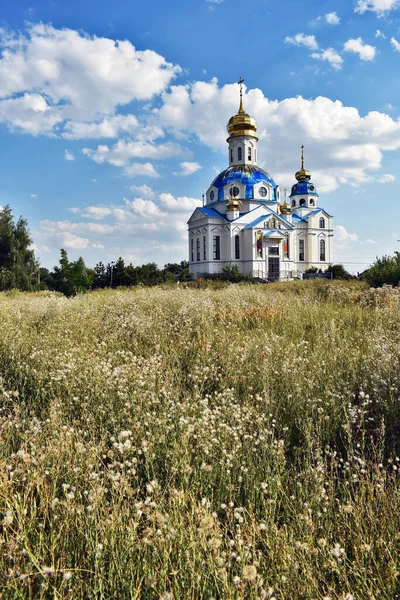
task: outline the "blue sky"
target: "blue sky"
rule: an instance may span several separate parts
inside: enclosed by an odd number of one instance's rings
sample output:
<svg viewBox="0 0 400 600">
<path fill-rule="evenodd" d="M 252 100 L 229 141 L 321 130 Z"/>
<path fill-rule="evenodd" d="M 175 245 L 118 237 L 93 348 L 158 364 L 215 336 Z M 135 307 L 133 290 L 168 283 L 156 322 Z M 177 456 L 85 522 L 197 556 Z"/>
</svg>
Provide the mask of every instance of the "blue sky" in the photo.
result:
<svg viewBox="0 0 400 600">
<path fill-rule="evenodd" d="M 22 215 L 28 219 L 37 254 L 44 267 L 57 264 L 60 248 L 65 247 L 72 259 L 82 255 L 89 266 L 122 257 L 135 264 L 154 261 L 161 265 L 186 258 L 186 221 L 217 173 L 227 166 L 226 123 L 238 106 L 238 77 L 245 77 L 245 108 L 259 121 L 259 162 L 282 187 L 290 188 L 300 164 L 300 145 L 306 145 L 306 165 L 320 194 L 320 205 L 335 216 L 335 259 L 353 272 L 366 268 L 376 255 L 391 254 L 400 247 L 400 204 L 397 198 L 400 170 L 400 81 L 397 75 L 400 61 L 400 0 L 295 1 L 249 0 L 136 1 L 132 0 L 39 1 L 3 0 L 0 27 L 0 205 L 10 204 L 16 216 Z"/>
</svg>

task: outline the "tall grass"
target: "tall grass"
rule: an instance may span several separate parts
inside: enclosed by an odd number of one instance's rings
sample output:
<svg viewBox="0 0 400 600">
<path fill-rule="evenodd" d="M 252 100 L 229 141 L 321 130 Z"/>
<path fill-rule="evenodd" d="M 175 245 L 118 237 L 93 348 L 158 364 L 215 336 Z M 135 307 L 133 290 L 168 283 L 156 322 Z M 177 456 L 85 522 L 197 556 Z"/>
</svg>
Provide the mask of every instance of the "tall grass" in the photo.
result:
<svg viewBox="0 0 400 600">
<path fill-rule="evenodd" d="M 69 300 L 49 293 L 0 295 L 0 589 L 2 598 L 235 599 L 399 599 L 400 517 L 399 475 L 400 293 L 390 288 L 370 292 L 359 285 L 316 281 L 285 285 L 160 288 L 97 292 Z"/>
</svg>

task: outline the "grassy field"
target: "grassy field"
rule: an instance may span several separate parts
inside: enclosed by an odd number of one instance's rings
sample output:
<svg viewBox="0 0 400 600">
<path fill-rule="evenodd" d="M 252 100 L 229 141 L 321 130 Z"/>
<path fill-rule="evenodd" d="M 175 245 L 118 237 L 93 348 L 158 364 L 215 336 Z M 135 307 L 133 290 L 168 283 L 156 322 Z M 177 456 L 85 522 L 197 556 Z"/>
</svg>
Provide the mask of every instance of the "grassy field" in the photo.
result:
<svg viewBox="0 0 400 600">
<path fill-rule="evenodd" d="M 392 600 L 400 597 L 400 403 L 400 293 L 397 289 L 366 290 L 361 284 L 319 281 L 255 286 L 142 288 L 96 292 L 72 299 L 46 294 L 0 294 L 0 597 L 6 599 L 29 598 L 207 600 L 217 599 Z"/>
</svg>

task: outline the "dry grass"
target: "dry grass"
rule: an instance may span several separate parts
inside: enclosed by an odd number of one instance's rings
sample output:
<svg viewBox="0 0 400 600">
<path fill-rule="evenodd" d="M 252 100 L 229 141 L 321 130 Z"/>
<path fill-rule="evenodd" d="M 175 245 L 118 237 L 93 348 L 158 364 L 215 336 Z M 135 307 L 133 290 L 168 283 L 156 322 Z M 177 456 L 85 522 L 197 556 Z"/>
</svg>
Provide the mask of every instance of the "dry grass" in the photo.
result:
<svg viewBox="0 0 400 600">
<path fill-rule="evenodd" d="M 396 290 L 370 292 L 357 284 L 337 284 L 318 281 L 284 285 L 138 289 L 96 292 L 70 300 L 49 294 L 4 294 L 0 296 L 0 370 L 2 374 L 0 413 L 0 584 L 1 598 L 236 599 L 399 599 L 400 513 L 399 480 L 400 300 Z"/>
</svg>

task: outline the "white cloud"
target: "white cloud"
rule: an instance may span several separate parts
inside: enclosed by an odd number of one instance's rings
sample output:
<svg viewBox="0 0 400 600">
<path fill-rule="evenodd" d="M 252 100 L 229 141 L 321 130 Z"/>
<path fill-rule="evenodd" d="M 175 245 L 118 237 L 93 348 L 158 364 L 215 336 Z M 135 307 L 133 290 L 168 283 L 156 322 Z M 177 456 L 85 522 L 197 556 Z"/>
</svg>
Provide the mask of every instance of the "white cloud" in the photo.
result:
<svg viewBox="0 0 400 600">
<path fill-rule="evenodd" d="M 395 181 L 395 176 L 391 174 L 384 174 L 376 180 L 380 183 L 389 183 Z"/>
<path fill-rule="evenodd" d="M 134 214 L 143 217 L 154 217 L 165 216 L 165 213 L 161 211 L 159 207 L 151 200 L 144 200 L 140 198 L 137 198 L 130 202 L 125 199 L 126 206 L 132 210 Z"/>
<path fill-rule="evenodd" d="M 71 161 L 75 160 L 75 156 L 69 151 L 66 149 L 65 148 L 64 155 L 64 159 L 68 161 Z"/>
<path fill-rule="evenodd" d="M 131 185 L 129 189 L 135 193 L 137 193 L 143 198 L 148 200 L 152 200 L 154 199 L 156 195 L 152 188 L 149 186 L 145 184 L 141 185 Z"/>
<path fill-rule="evenodd" d="M 180 163 L 181 171 L 179 172 L 175 172 L 172 174 L 176 175 L 180 175 L 185 176 L 190 175 L 202 168 L 200 164 L 197 162 L 182 162 Z"/>
<path fill-rule="evenodd" d="M 374 173 L 382 170 L 383 151 L 400 149 L 400 121 L 393 119 L 387 114 L 376 111 L 361 115 L 356 108 L 325 97 L 306 99 L 301 97 L 287 98 L 281 101 L 270 100 L 258 89 L 252 89 L 244 95 L 244 108 L 258 120 L 259 149 L 258 154 L 260 166 L 266 169 L 280 185 L 290 188 L 293 182 L 294 172 L 298 169 L 300 150 L 292 147 L 304 143 L 306 147 L 306 162 L 319 192 L 333 191 L 343 185 L 362 186 L 369 181 L 374 181 Z M 154 113 L 158 123 L 163 127 L 197 136 L 198 140 L 208 147 L 226 154 L 226 124 L 231 115 L 237 111 L 237 84 L 229 84 L 219 89 L 217 79 L 209 82 L 196 82 L 191 85 L 173 86 L 170 93 L 163 94 L 163 105 Z M 219 173 L 225 163 L 222 158 Z"/>
<path fill-rule="evenodd" d="M 84 217 L 89 218 L 93 218 L 97 220 L 100 220 L 107 216 L 112 215 L 112 211 L 109 207 L 95 206 L 89 206 L 83 209 L 74 208 L 68 209 L 75 214 L 79 214 Z"/>
<path fill-rule="evenodd" d="M 375 245 L 376 243 L 376 241 L 372 239 L 368 239 L 370 238 L 366 239 L 360 242 L 363 244 L 371 245 Z"/>
<path fill-rule="evenodd" d="M 400 4 L 399 0 L 358 0 L 356 8 L 355 7 L 354 12 L 362 14 L 369 10 L 378 14 L 378 16 L 383 16 L 385 13 L 398 8 Z"/>
<path fill-rule="evenodd" d="M 131 159 L 136 158 L 165 159 L 182 155 L 185 152 L 180 145 L 174 142 L 168 142 L 157 145 L 140 141 L 130 141 L 120 140 L 110 148 L 107 144 L 99 145 L 95 151 L 89 148 L 85 148 L 81 151 L 97 163 L 101 164 L 105 162 L 120 167 L 128 165 Z"/>
<path fill-rule="evenodd" d="M 139 124 L 137 118 L 133 115 L 120 115 L 109 118 L 106 118 L 99 122 L 68 122 L 65 127 L 65 132 L 61 135 L 66 139 L 72 139 L 72 140 L 88 138 L 116 138 L 122 134 L 133 134 L 137 131 Z"/>
<path fill-rule="evenodd" d="M 333 12 L 325 14 L 325 20 L 328 24 L 333 25 L 338 25 L 340 22 L 340 16 L 339 18 L 336 12 Z"/>
<path fill-rule="evenodd" d="M 391 39 L 391 44 L 395 51 L 400 52 L 400 44 L 393 36 Z"/>
<path fill-rule="evenodd" d="M 370 61 L 374 59 L 376 54 L 376 48 L 368 44 L 364 44 L 362 39 L 363 38 L 359 37 L 355 39 L 350 39 L 344 43 L 344 51 L 347 51 L 355 53 L 359 55 L 360 59 L 366 61 Z"/>
<path fill-rule="evenodd" d="M 13 98 L 0 99 L 0 122 L 5 123 L 11 130 L 16 129 L 28 134 L 35 135 L 42 134 L 51 135 L 54 129 L 63 119 L 59 108 L 49 105 L 45 98 L 41 95 L 37 93 L 24 93 L 23 95 Z"/>
<path fill-rule="evenodd" d="M 353 233 L 353 234 L 348 232 L 345 228 L 345 227 L 341 225 L 337 225 L 335 228 L 335 240 L 341 244 L 341 245 L 353 242 L 358 241 L 358 238 L 357 234 Z"/>
<path fill-rule="evenodd" d="M 285 39 L 285 43 L 289 43 L 298 46 L 302 45 L 314 50 L 318 49 L 318 44 L 314 35 L 306 35 L 302 33 L 299 33 L 294 36 L 287 36 Z"/>
<path fill-rule="evenodd" d="M 195 198 L 183 197 L 174 198 L 171 194 L 167 193 L 161 193 L 160 196 L 160 204 L 162 208 L 169 211 L 185 213 L 189 215 L 195 208 L 202 205 L 201 201 Z"/>
<path fill-rule="evenodd" d="M 30 195 L 31 198 L 37 198 L 38 196 L 38 194 L 32 193 Z"/>
<path fill-rule="evenodd" d="M 125 175 L 132 177 L 141 176 L 145 176 L 154 178 L 158 178 L 159 176 L 158 172 L 155 169 L 151 162 L 145 163 L 132 163 L 129 167 L 125 167 L 124 171 Z"/>
<path fill-rule="evenodd" d="M 375 37 L 377 38 L 381 38 L 386 39 L 386 37 L 383 33 L 383 32 L 378 29 L 377 31 L 376 29 Z"/>
<path fill-rule="evenodd" d="M 104 116 L 112 119 L 117 107 L 129 104 L 133 100 L 149 100 L 166 89 L 174 77 L 181 72 L 181 68 L 168 62 L 159 54 L 150 50 L 138 51 L 130 42 L 92 36 L 69 29 L 59 29 L 42 23 L 35 25 L 29 25 L 25 33 L 3 31 L 0 46 L 0 119 L 12 127 L 16 127 L 34 135 L 41 133 L 50 134 L 63 122 L 72 120 L 77 122 L 67 128 L 66 134 L 73 137 L 87 135 L 88 130 L 83 121 L 97 121 L 91 130 L 98 138 L 101 130 L 108 132 L 122 126 L 121 116 L 118 123 L 103 123 Z"/>
<path fill-rule="evenodd" d="M 341 56 L 332 48 L 327 48 L 329 49 L 323 50 L 319 53 L 313 53 L 311 56 L 316 59 L 328 61 L 332 67 L 336 70 L 340 70 L 342 66 L 343 60 Z"/>
</svg>

